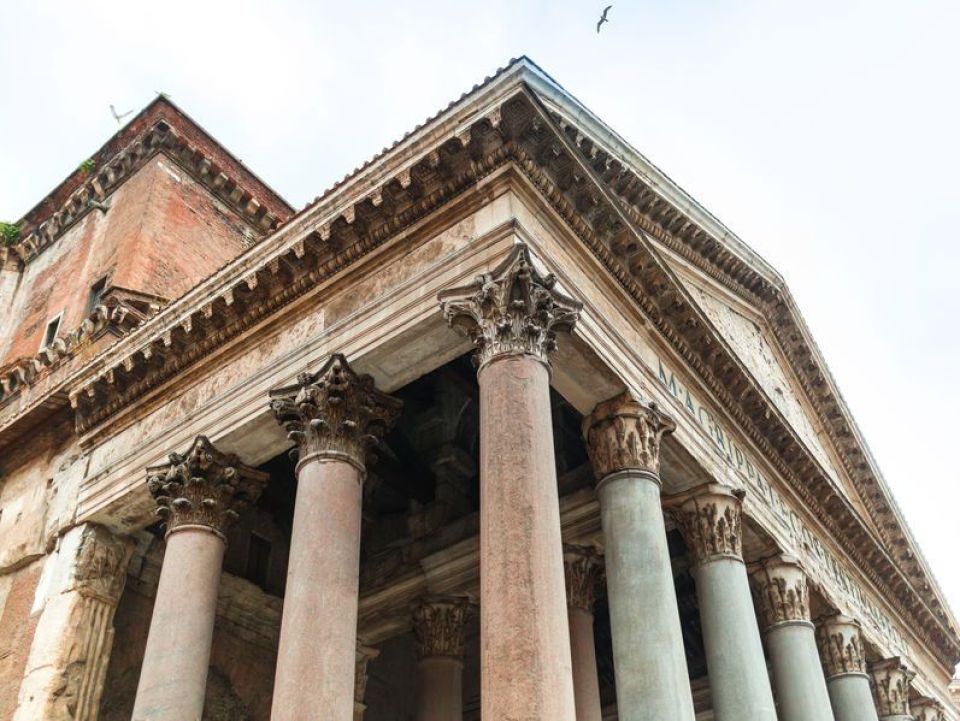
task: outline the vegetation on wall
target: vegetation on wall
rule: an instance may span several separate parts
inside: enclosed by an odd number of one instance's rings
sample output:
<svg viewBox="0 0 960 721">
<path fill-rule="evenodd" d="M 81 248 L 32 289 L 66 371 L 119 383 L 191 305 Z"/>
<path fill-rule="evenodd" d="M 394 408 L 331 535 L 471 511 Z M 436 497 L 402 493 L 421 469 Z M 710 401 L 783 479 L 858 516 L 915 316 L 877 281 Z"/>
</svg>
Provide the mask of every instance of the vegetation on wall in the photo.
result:
<svg viewBox="0 0 960 721">
<path fill-rule="evenodd" d="M 19 240 L 20 236 L 21 227 L 19 223 L 13 223 L 0 221 L 0 246 L 10 247 Z"/>
<path fill-rule="evenodd" d="M 86 174 L 90 174 L 95 168 L 95 163 L 93 159 L 87 159 L 80 163 L 78 167 L 82 172 Z"/>
</svg>

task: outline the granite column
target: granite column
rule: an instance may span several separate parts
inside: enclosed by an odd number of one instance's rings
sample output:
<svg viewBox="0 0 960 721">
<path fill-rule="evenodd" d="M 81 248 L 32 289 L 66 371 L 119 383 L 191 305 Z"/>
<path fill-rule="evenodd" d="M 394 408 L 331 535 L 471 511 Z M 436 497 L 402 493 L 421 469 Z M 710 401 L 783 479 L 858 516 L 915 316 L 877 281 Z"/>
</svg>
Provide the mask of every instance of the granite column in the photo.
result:
<svg viewBox="0 0 960 721">
<path fill-rule="evenodd" d="M 691 556 L 692 573 L 696 586 L 715 721 L 778 721 L 742 552 L 742 493 L 711 482 L 670 500 L 674 515 L 687 543 Z"/>
<path fill-rule="evenodd" d="M 132 717 L 133 721 L 178 721 L 201 718 L 205 696 L 222 562 L 225 546 L 224 530 L 241 508 L 256 500 L 268 475 L 242 465 L 234 455 L 220 452 L 204 436 L 198 436 L 186 454 L 171 454 L 167 465 L 148 468 L 148 486 L 158 505 L 158 514 L 166 519 L 166 547 Z"/>
<path fill-rule="evenodd" d="M 578 546 L 566 546 L 564 556 L 567 588 L 568 619 L 570 632 L 574 690 L 577 721 L 602 721 L 602 714 L 594 632 L 594 610 L 596 585 L 602 575 L 602 560 L 595 549 Z"/>
<path fill-rule="evenodd" d="M 661 501 L 660 444 L 663 436 L 676 428 L 672 420 L 653 405 L 644 405 L 627 393 L 599 404 L 582 425 L 598 486 L 605 551 L 605 561 L 619 718 L 624 721 L 654 718 L 673 721 L 692 721 L 694 713 Z"/>
<path fill-rule="evenodd" d="M 271 717 L 272 721 L 293 721 L 319 717 L 333 721 L 350 721 L 354 715 L 356 634 L 357 630 L 362 497 L 366 451 L 399 416 L 400 402 L 376 390 L 372 377 L 356 375 L 342 355 L 334 353 L 316 374 L 302 374 L 295 385 L 271 391 L 271 405 L 277 418 L 297 445 L 297 489 Z"/>
<path fill-rule="evenodd" d="M 869 681 L 861 636 L 860 625 L 856 620 L 839 614 L 834 614 L 819 620 L 816 635 L 819 651 L 835 721 L 879 721 Z"/>
<path fill-rule="evenodd" d="M 810 599 L 806 575 L 796 559 L 789 556 L 776 556 L 756 565 L 751 577 L 756 609 L 760 619 L 772 668 L 778 708 L 779 721 L 834 721 L 830 700 L 817 649 L 814 626 L 810 619 Z"/>
<path fill-rule="evenodd" d="M 537 272 L 526 246 L 518 243 L 500 266 L 479 278 L 473 285 L 442 292 L 439 299 L 447 321 L 474 341 L 480 390 L 480 463 L 481 669 L 482 720 L 525 719 L 575 721 L 575 709 L 551 414 L 549 353 L 556 347 L 555 331 L 572 329 L 581 306 L 557 292 L 554 278 Z"/>
<path fill-rule="evenodd" d="M 414 630 L 417 641 L 418 671 L 418 692 L 416 721 L 462 721 L 463 713 L 462 678 L 465 637 L 465 626 L 471 611 L 470 600 L 465 597 L 432 597 L 422 600 L 414 614 Z"/>
</svg>

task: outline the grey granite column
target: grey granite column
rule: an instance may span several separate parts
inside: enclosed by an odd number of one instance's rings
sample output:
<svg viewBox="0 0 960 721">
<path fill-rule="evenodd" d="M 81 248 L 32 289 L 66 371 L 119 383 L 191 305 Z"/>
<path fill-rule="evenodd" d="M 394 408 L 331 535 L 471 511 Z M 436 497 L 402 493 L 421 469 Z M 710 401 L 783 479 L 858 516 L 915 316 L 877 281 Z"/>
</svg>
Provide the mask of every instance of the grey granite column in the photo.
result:
<svg viewBox="0 0 960 721">
<path fill-rule="evenodd" d="M 661 485 L 659 475 L 660 442 L 663 435 L 674 430 L 674 423 L 654 406 L 642 404 L 627 393 L 601 403 L 584 421 L 584 434 L 596 477 L 604 537 L 606 574 L 619 716 L 621 721 L 637 721 L 654 718 L 663 721 L 692 721 L 694 712 L 661 502 Z"/>
<path fill-rule="evenodd" d="M 779 721 L 834 721 L 830 700 L 818 653 L 814 626 L 810 619 L 810 601 L 806 575 L 795 558 L 788 556 L 776 556 L 756 565 L 751 576 L 755 605 L 762 627 L 771 662 L 778 709 Z"/>
<path fill-rule="evenodd" d="M 860 624 L 855 620 L 838 613 L 819 619 L 816 636 L 835 721 L 879 721 L 868 677 L 861 636 Z"/>
<path fill-rule="evenodd" d="M 594 634 L 594 610 L 596 585 L 602 574 L 602 562 L 596 550 L 587 547 L 567 545 L 565 549 L 564 560 L 567 589 L 568 618 L 570 631 L 574 689 L 577 721 L 602 721 L 602 713 Z"/>
<path fill-rule="evenodd" d="M 186 454 L 171 454 L 169 464 L 148 469 L 149 488 L 167 525 L 166 546 L 132 717 L 133 721 L 180 721 L 202 718 L 224 547 L 224 529 L 242 507 L 256 500 L 268 475 L 242 465 L 234 455 L 219 452 L 205 437 L 199 436 Z"/>
<path fill-rule="evenodd" d="M 358 606 L 362 492 L 367 448 L 398 418 L 401 403 L 377 390 L 370 376 L 357 376 L 341 354 L 332 355 L 316 374 L 301 374 L 296 385 L 271 391 L 273 413 L 298 445 L 297 489 L 271 714 L 272 721 L 296 721 L 321 717 L 326 721 L 351 721 L 354 717 L 356 671 L 355 665 Z"/>
<path fill-rule="evenodd" d="M 414 614 L 414 631 L 417 641 L 418 671 L 418 689 L 416 721 L 462 721 L 463 713 L 462 675 L 465 641 L 465 626 L 471 611 L 470 600 L 465 597 L 431 597 L 422 600 Z"/>
<path fill-rule="evenodd" d="M 742 493 L 717 484 L 706 484 L 670 500 L 670 506 L 689 547 L 700 612 L 714 717 L 718 721 L 778 721 L 742 552 Z"/>
<path fill-rule="evenodd" d="M 878 715 L 880 721 L 913 721 L 909 702 L 910 682 L 915 675 L 913 671 L 909 669 L 900 657 L 894 657 L 871 663 L 868 667 L 871 687 Z"/>
<path fill-rule="evenodd" d="M 557 292 L 553 276 L 543 276 L 536 270 L 526 246 L 517 244 L 501 266 L 477 279 L 473 285 L 449 290 L 439 296 L 446 321 L 474 340 L 480 392 L 480 460 L 481 688 L 483 721 L 529 720 L 576 721 L 570 643 L 566 606 L 558 491 L 551 416 L 549 354 L 556 348 L 555 331 L 572 329 L 581 306 Z"/>
</svg>

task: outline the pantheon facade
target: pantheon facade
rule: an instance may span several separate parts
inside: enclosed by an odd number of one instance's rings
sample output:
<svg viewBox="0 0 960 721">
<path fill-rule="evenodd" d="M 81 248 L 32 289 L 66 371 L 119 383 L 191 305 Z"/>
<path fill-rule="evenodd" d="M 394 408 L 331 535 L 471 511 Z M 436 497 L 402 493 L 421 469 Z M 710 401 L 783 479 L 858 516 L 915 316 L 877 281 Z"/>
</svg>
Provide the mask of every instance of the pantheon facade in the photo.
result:
<svg viewBox="0 0 960 721">
<path fill-rule="evenodd" d="M 0 251 L 0 721 L 643 721 L 960 721 L 949 687 L 960 656 L 958 626 L 781 276 L 742 241 L 531 61 L 522 57 L 494 74 L 297 211 L 166 97 L 159 96 L 26 214 Z"/>
</svg>

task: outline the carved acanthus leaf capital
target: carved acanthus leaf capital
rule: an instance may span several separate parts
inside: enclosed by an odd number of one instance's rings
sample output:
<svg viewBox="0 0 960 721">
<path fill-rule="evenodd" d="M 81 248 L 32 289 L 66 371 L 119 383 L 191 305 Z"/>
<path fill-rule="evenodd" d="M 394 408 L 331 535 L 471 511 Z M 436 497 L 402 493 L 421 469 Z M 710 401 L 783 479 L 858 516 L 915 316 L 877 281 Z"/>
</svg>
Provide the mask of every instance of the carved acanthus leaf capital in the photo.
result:
<svg viewBox="0 0 960 721">
<path fill-rule="evenodd" d="M 947 721 L 947 718 L 944 706 L 934 699 L 924 698 L 910 704 L 910 710 L 916 721 Z"/>
<path fill-rule="evenodd" d="M 645 471 L 659 476 L 660 466 L 660 447 L 663 436 L 676 430 L 676 423 L 653 403 L 643 404 L 630 393 L 626 392 L 598 404 L 590 415 L 584 418 L 582 429 L 588 452 L 596 477 L 600 480 L 615 472 L 632 469 Z"/>
<path fill-rule="evenodd" d="M 593 614 L 596 596 L 596 587 L 603 574 L 603 564 L 601 555 L 593 548 L 581 546 L 565 545 L 564 550 L 564 564 L 568 606 Z"/>
<path fill-rule="evenodd" d="M 186 526 L 204 526 L 221 535 L 242 509 L 258 498 L 269 476 L 265 473 L 241 464 L 236 455 L 221 452 L 204 436 L 197 436 L 186 454 L 170 453 L 168 464 L 147 468 L 148 487 L 157 504 L 157 514 L 165 519 L 168 534 Z"/>
<path fill-rule="evenodd" d="M 523 243 L 515 245 L 503 263 L 491 272 L 480 275 L 474 284 L 444 291 L 439 296 L 442 312 L 451 326 L 471 339 L 476 349 L 475 359 L 481 368 L 493 358 L 508 355 L 530 355 L 545 363 L 556 346 L 556 332 L 571 330 L 577 321 L 582 305 L 555 290 L 556 278 L 551 274 L 541 275 L 533 264 L 528 247 Z"/>
<path fill-rule="evenodd" d="M 894 657 L 870 664 L 868 668 L 871 688 L 879 717 L 901 715 L 910 716 L 910 706 L 909 701 L 910 683 L 915 673 L 905 665 L 900 657 Z"/>
<path fill-rule="evenodd" d="M 402 402 L 377 390 L 372 376 L 355 374 L 342 354 L 333 354 L 317 373 L 301 373 L 296 384 L 271 391 L 271 407 L 278 421 L 296 443 L 301 460 L 315 455 L 339 457 L 352 463 L 363 471 L 367 452 L 397 420 L 401 412 Z"/>
<path fill-rule="evenodd" d="M 118 603 L 125 584 L 127 565 L 133 549 L 133 544 L 130 539 L 118 537 L 105 528 L 92 524 L 87 524 L 84 528 L 77 555 L 74 573 L 74 588 L 84 597 L 97 599 L 112 606 Z"/>
<path fill-rule="evenodd" d="M 742 503 L 744 491 L 710 483 L 668 500 L 666 505 L 683 536 L 689 549 L 693 566 L 699 566 L 722 557 L 742 561 Z"/>
<path fill-rule="evenodd" d="M 867 674 L 867 669 L 864 653 L 860 624 L 854 619 L 838 614 L 819 620 L 816 635 L 818 647 L 826 678 L 831 678 L 846 674 Z"/>
<path fill-rule="evenodd" d="M 810 622 L 810 599 L 807 578 L 797 559 L 789 556 L 776 556 L 758 564 L 751 574 L 751 587 L 757 612 L 763 629 L 769 629 L 781 623 L 801 621 Z"/>
<path fill-rule="evenodd" d="M 472 612 L 471 600 L 466 597 L 441 597 L 423 598 L 414 612 L 413 626 L 417 644 L 417 654 L 419 659 L 435 657 L 450 657 L 462 659 L 465 645 L 465 626 Z"/>
</svg>

